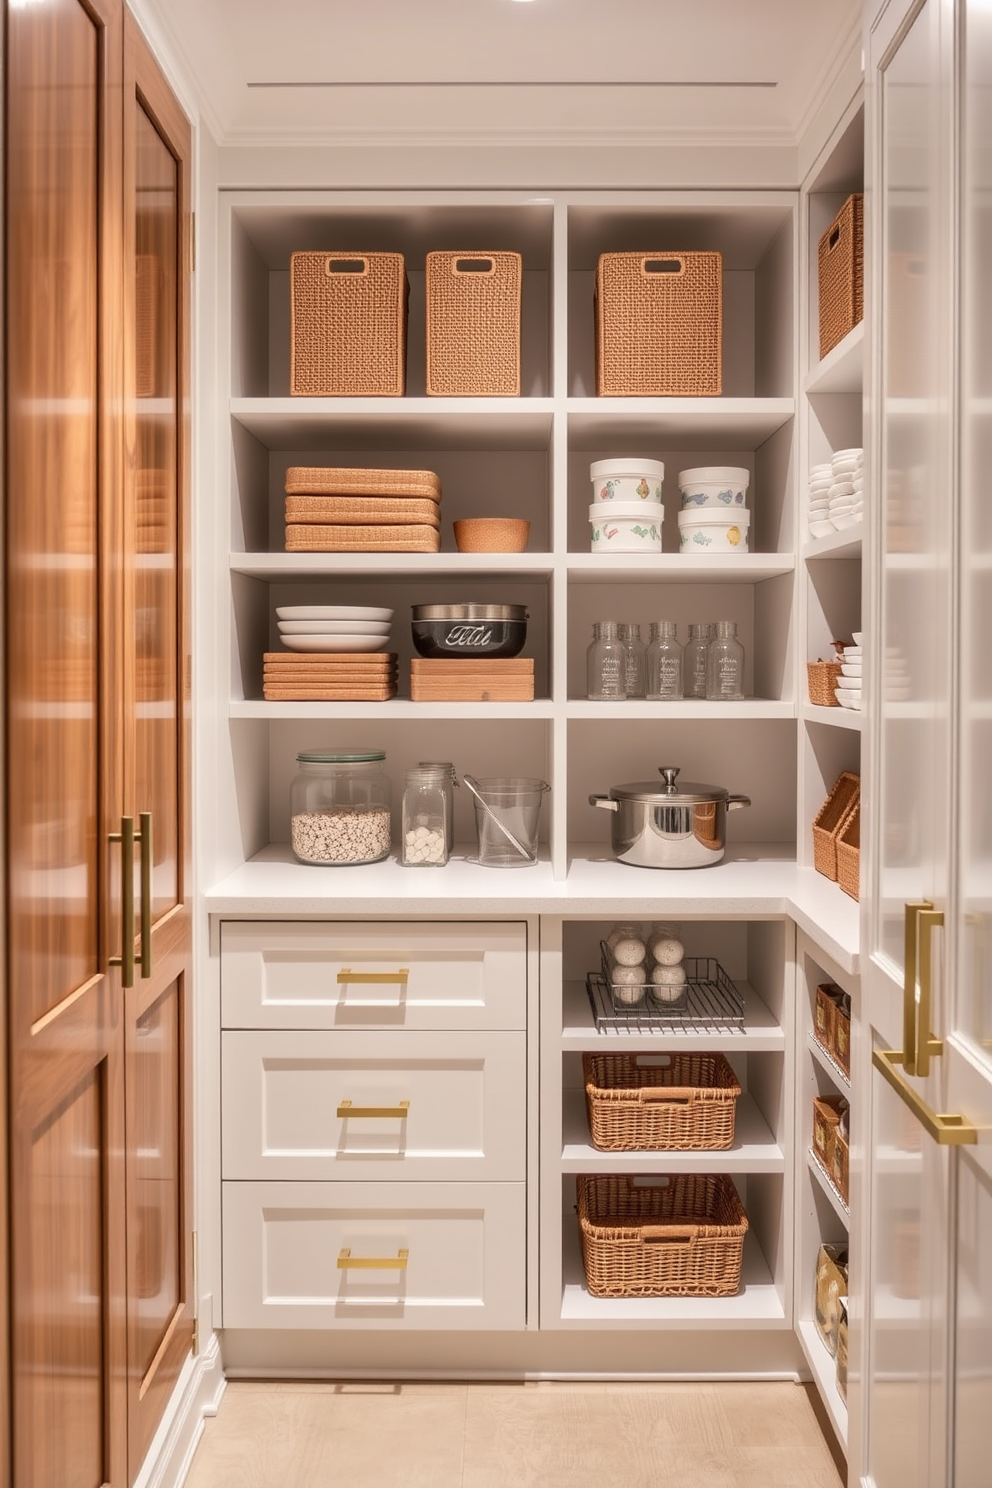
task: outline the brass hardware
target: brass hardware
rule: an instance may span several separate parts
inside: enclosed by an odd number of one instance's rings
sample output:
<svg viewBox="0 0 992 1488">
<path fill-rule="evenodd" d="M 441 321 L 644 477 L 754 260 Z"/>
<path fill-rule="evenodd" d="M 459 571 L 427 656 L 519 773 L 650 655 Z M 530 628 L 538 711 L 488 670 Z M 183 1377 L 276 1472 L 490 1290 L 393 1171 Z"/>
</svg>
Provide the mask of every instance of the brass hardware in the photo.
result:
<svg viewBox="0 0 992 1488">
<path fill-rule="evenodd" d="M 345 1248 L 340 1251 L 337 1261 L 337 1268 L 343 1270 L 355 1269 L 366 1270 L 407 1270 L 409 1249 L 400 1249 L 396 1257 L 366 1257 L 352 1258 L 350 1248 Z"/>
<path fill-rule="evenodd" d="M 873 1050 L 872 1063 L 903 1102 L 917 1118 L 934 1141 L 940 1146 L 975 1145 L 978 1139 L 978 1129 L 959 1114 L 935 1113 L 899 1073 L 899 1066 L 906 1067 L 902 1051 Z"/>
<path fill-rule="evenodd" d="M 904 1066 L 908 1074 L 916 1074 L 917 1044 L 917 1007 L 916 994 L 919 929 L 918 918 L 922 912 L 932 910 L 932 901 L 908 902 L 905 906 L 904 937 L 904 976 L 903 1041 Z"/>
<path fill-rule="evenodd" d="M 109 834 L 109 841 L 121 844 L 122 851 L 121 868 L 121 955 L 108 957 L 109 966 L 121 966 L 121 985 L 125 990 L 134 986 L 134 940 L 135 936 L 134 919 L 134 846 L 135 838 L 133 817 L 121 816 L 121 831 Z"/>
<path fill-rule="evenodd" d="M 406 985 L 409 977 L 409 968 L 402 968 L 396 972 L 368 973 L 354 972 L 349 968 L 343 968 L 337 975 L 337 984 L 353 983 L 360 984 L 393 984 Z"/>
<path fill-rule="evenodd" d="M 938 1056 L 942 1053 L 942 1043 L 933 1037 L 931 1026 L 932 1016 L 933 980 L 932 930 L 944 924 L 943 912 L 931 908 L 922 910 L 918 916 L 919 956 L 919 998 L 917 1010 L 916 1063 L 915 1074 L 924 1079 L 929 1075 L 931 1057 Z"/>
<path fill-rule="evenodd" d="M 410 1104 L 409 1100 L 400 1101 L 396 1107 L 355 1107 L 350 1100 L 342 1100 L 337 1109 L 337 1116 L 342 1119 L 352 1117 L 360 1118 L 389 1119 L 404 1119 L 408 1116 Z"/>
<path fill-rule="evenodd" d="M 141 974 L 143 979 L 150 978 L 152 970 L 152 817 L 150 812 L 142 812 L 139 817 L 140 829 L 138 836 L 140 843 L 140 900 Z"/>
<path fill-rule="evenodd" d="M 192 1300 L 193 1318 L 192 1351 L 194 1357 L 199 1355 L 199 1319 L 198 1315 L 199 1307 L 198 1284 L 198 1232 L 194 1230 L 191 1235 L 192 1245 L 192 1282 L 193 1296 Z"/>
</svg>

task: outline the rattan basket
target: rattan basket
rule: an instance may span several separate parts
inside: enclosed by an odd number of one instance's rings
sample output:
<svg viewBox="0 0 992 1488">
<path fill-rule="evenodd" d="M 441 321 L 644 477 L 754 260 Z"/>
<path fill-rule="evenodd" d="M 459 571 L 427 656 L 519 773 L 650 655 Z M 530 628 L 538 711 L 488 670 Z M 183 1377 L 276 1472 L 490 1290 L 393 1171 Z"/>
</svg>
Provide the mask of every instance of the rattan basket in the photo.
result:
<svg viewBox="0 0 992 1488">
<path fill-rule="evenodd" d="M 818 250 L 819 314 L 819 350 L 821 359 L 863 319 L 864 285 L 863 196 L 859 192 L 850 196 L 819 241 Z"/>
<path fill-rule="evenodd" d="M 837 866 L 837 880 L 842 890 L 855 900 L 859 900 L 860 874 L 860 805 L 858 801 L 848 813 L 842 824 L 836 840 Z"/>
<path fill-rule="evenodd" d="M 842 666 L 840 662 L 819 660 L 807 663 L 808 692 L 810 703 L 817 706 L 840 707 L 835 692 L 835 686 L 842 674 Z"/>
<path fill-rule="evenodd" d="M 408 288 L 402 254 L 387 252 L 296 252 L 291 255 L 291 352 L 290 393 L 297 396 L 399 396 L 404 393 Z"/>
<path fill-rule="evenodd" d="M 601 396 L 717 396 L 722 391 L 722 255 L 718 252 L 670 252 L 650 253 L 605 253 L 599 257 L 596 280 L 596 335 L 597 393 Z"/>
<path fill-rule="evenodd" d="M 731 1177 L 717 1174 L 690 1174 L 648 1179 L 624 1175 L 580 1175 L 576 1181 L 581 1247 L 587 1286 L 591 1295 L 614 1297 L 677 1296 L 729 1296 L 739 1292 L 744 1237 L 749 1223 Z"/>
<path fill-rule="evenodd" d="M 720 1054 L 641 1055 L 621 1053 L 583 1054 L 583 1069 L 590 1134 L 594 1148 L 606 1151 L 657 1150 L 726 1150 L 734 1144 L 736 1101 L 742 1090 L 728 1061 Z"/>
<path fill-rule="evenodd" d="M 515 252 L 467 252 L 437 251 L 428 253 L 426 261 L 426 393 L 431 396 L 520 396 L 520 316 L 522 273 L 522 256 Z"/>
<path fill-rule="evenodd" d="M 857 800 L 860 789 L 860 777 L 846 771 L 841 773 L 813 821 L 814 868 L 833 881 L 837 881 L 837 836 L 852 806 Z"/>
</svg>

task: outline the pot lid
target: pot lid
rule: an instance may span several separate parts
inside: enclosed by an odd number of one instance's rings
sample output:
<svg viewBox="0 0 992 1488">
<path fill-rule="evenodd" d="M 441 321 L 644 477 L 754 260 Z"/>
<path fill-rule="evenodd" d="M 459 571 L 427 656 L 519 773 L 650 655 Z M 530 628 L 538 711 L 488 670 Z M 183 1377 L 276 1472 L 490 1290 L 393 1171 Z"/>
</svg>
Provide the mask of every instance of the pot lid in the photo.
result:
<svg viewBox="0 0 992 1488">
<path fill-rule="evenodd" d="M 633 782 L 611 787 L 609 794 L 612 799 L 642 801 L 658 804 L 678 804 L 682 805 L 699 804 L 728 799 L 729 792 L 725 788 L 690 782 L 677 783 L 680 767 L 664 766 L 659 768 L 660 781 Z"/>
<path fill-rule="evenodd" d="M 529 614 L 525 605 L 478 603 L 460 603 L 415 605 L 411 607 L 413 621 L 438 621 L 461 620 L 490 621 L 526 621 Z"/>
</svg>

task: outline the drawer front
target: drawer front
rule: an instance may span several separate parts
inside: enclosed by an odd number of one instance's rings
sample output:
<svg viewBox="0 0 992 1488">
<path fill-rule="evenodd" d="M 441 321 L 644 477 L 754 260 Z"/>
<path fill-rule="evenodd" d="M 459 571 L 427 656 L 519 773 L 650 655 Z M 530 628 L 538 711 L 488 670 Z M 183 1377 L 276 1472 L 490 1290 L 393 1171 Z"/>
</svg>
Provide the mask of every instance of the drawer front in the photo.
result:
<svg viewBox="0 0 992 1488">
<path fill-rule="evenodd" d="M 345 1178 L 352 1181 L 408 1179 L 521 1181 L 525 1178 L 526 1035 L 515 1032 L 323 1032 L 227 1030 L 223 1035 L 223 1177 L 229 1179 L 320 1180 Z"/>
<path fill-rule="evenodd" d="M 223 1327 L 235 1328 L 518 1329 L 525 1326 L 525 1186 L 521 1184 L 223 1183 Z"/>
<path fill-rule="evenodd" d="M 222 1014 L 224 1026 L 235 1028 L 304 1028 L 523 1029 L 526 1024 L 526 925 L 522 923 L 452 923 L 226 922 L 221 927 Z"/>
</svg>

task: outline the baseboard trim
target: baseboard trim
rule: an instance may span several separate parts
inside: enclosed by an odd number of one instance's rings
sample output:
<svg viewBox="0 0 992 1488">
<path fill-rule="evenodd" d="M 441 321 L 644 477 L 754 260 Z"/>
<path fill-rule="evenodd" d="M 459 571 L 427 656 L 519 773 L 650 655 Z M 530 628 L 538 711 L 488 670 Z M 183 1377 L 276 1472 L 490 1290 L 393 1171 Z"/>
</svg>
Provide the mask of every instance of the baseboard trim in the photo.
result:
<svg viewBox="0 0 992 1488">
<path fill-rule="evenodd" d="M 201 1353 L 187 1359 L 168 1407 L 132 1488 L 182 1488 L 207 1417 L 216 1415 L 226 1384 L 216 1333 Z"/>
</svg>

